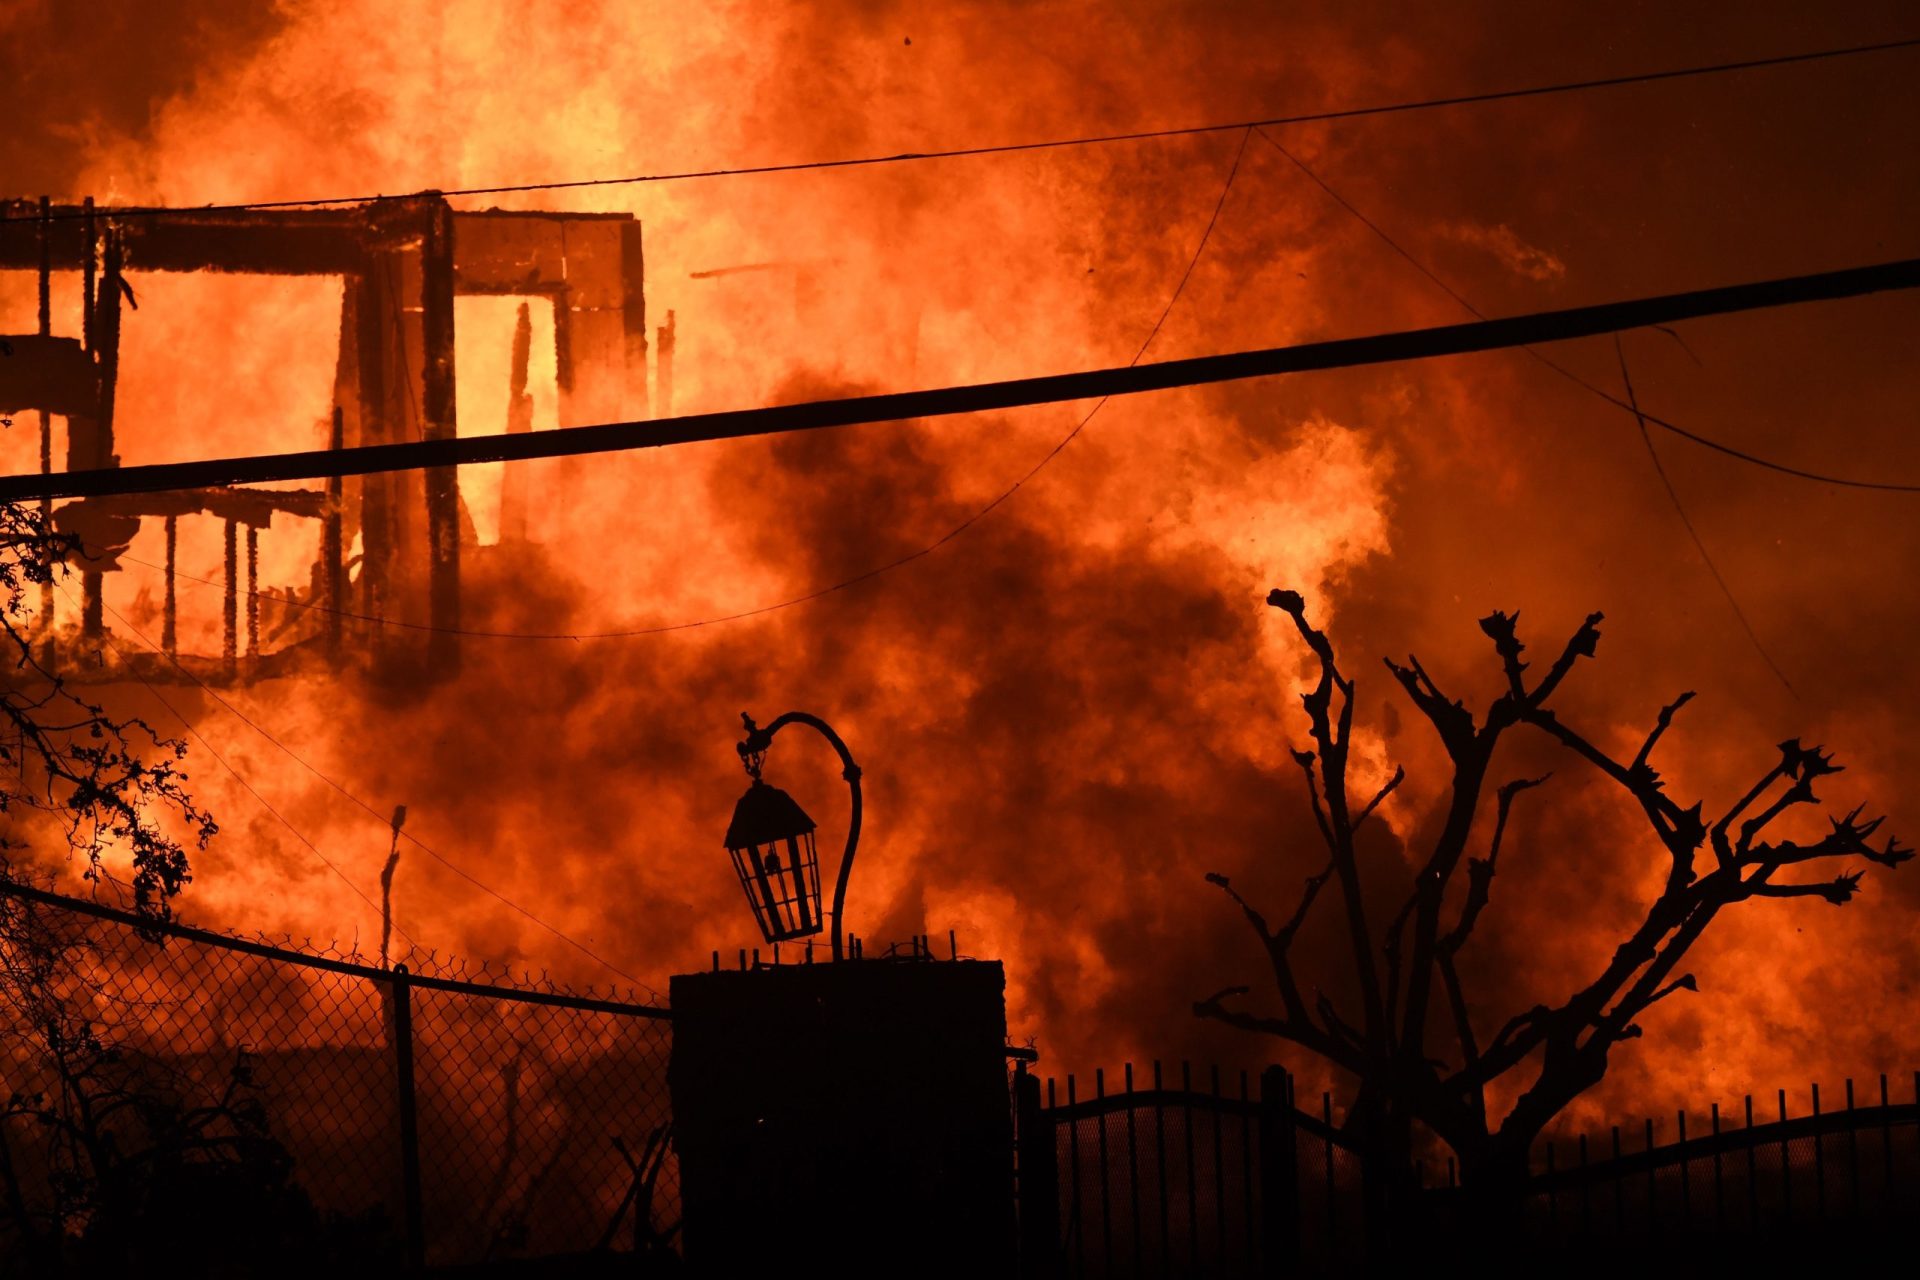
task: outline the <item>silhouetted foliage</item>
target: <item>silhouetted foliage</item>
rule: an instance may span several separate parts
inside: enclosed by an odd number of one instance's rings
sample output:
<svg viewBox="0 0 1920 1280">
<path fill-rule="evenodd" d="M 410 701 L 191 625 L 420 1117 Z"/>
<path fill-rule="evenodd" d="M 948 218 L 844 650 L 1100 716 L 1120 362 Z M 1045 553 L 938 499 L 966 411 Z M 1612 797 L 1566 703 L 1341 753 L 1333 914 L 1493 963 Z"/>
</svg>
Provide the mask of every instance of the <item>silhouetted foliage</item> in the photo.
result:
<svg viewBox="0 0 1920 1280">
<path fill-rule="evenodd" d="M 188 844 L 203 848 L 218 830 L 213 818 L 189 795 L 179 763 L 187 751 L 182 741 L 162 736 L 141 718 L 118 719 L 78 693 L 43 661 L 28 626 L 26 593 L 30 586 L 56 583 L 79 546 L 73 537 L 52 530 L 40 512 L 19 504 L 0 503 L 0 645 L 9 661 L 0 677 L 0 816 L 9 820 L 0 840 L 0 870 L 4 870 L 6 851 L 23 843 L 15 828 L 25 827 L 28 840 L 44 831 L 59 833 L 70 855 L 83 859 L 88 880 L 120 882 L 105 860 L 110 853 L 126 855 L 127 888 L 138 911 L 167 919 L 171 901 L 190 878 Z"/>
<path fill-rule="evenodd" d="M 292 1179 L 293 1161 L 269 1130 L 267 1115 L 255 1092 L 251 1059 L 240 1049 L 213 1083 L 197 1079 L 184 1063 L 127 1050 L 116 1033 L 122 1020 L 138 1020 L 147 1010 L 105 997 L 91 977 L 103 962 L 85 925 L 67 913 L 46 910 L 25 899 L 0 895 L 0 997 L 9 1016 L 0 1021 L 0 1062 L 6 1069 L 6 1094 L 0 1098 L 0 1245 L 0 1274 L 103 1274 L 188 1265 L 198 1274 L 254 1274 L 264 1262 L 286 1267 L 325 1253 L 366 1255 L 380 1237 L 379 1223 L 324 1222 Z"/>
<path fill-rule="evenodd" d="M 0 1258 L 0 1271 L 118 1270 L 157 1258 L 196 1265 L 202 1274 L 273 1255 L 275 1242 L 313 1238 L 313 1207 L 291 1182 L 292 1160 L 270 1133 L 242 1050 L 211 1090 L 174 1063 L 128 1051 L 115 1035 L 119 1024 L 144 1012 L 107 998 L 92 977 L 102 964 L 84 929 L 23 899 L 0 895 Z M 26 607 L 29 587 L 53 585 L 78 546 L 26 506 L 0 503 L 0 629 L 11 660 L 0 685 L 0 804 L 0 876 L 23 878 L 8 855 L 40 839 L 59 840 L 90 882 L 128 896 L 139 915 L 162 921 L 190 875 L 188 845 L 204 848 L 218 827 L 189 794 L 179 765 L 186 748 L 137 718 L 122 720 L 78 693 L 42 660 Z"/>
<path fill-rule="evenodd" d="M 1603 1078 L 1612 1048 L 1643 1033 L 1637 1018 L 1674 992 L 1698 990 L 1692 973 L 1675 973 L 1689 949 L 1724 908 L 1758 898 L 1817 897 L 1842 906 L 1858 891 L 1861 871 L 1841 872 L 1831 879 L 1775 882 L 1788 869 L 1854 855 L 1893 868 L 1913 855 L 1891 838 L 1872 842 L 1882 820 L 1851 810 L 1811 844 L 1769 836 L 1776 819 L 1798 806 L 1816 804 L 1815 784 L 1840 769 L 1824 751 L 1791 740 L 1778 745 L 1776 760 L 1736 802 L 1711 821 L 1701 801 L 1685 806 L 1668 796 L 1651 755 L 1691 692 L 1665 706 L 1631 761 L 1618 760 L 1561 720 L 1547 703 L 1580 660 L 1595 656 L 1602 614 L 1590 614 L 1545 673 L 1531 683 L 1514 615 L 1495 612 L 1479 622 L 1501 664 L 1505 687 L 1481 718 L 1441 690 L 1416 657 L 1386 667 L 1438 735 L 1453 765 L 1445 821 L 1380 935 L 1376 934 L 1356 857 L 1356 833 L 1405 777 L 1399 768 L 1356 812 L 1348 790 L 1354 682 L 1340 672 L 1329 638 L 1309 624 L 1301 595 L 1276 589 L 1267 602 L 1287 614 L 1317 659 L 1320 679 L 1303 698 L 1313 748 L 1295 751 L 1328 859 L 1277 928 L 1220 874 L 1206 877 L 1235 899 L 1266 951 L 1283 1007 L 1278 1015 L 1255 1014 L 1229 1003 L 1247 987 L 1229 987 L 1195 1004 L 1198 1015 L 1292 1041 L 1353 1074 L 1360 1084 L 1348 1122 L 1370 1157 L 1369 1206 L 1390 1213 L 1410 1181 L 1414 1124 L 1423 1125 L 1458 1153 L 1465 1180 L 1495 1202 L 1518 1193 L 1533 1142 L 1556 1113 Z M 1519 1011 L 1483 1040 L 1455 963 L 1488 908 L 1511 807 L 1522 793 L 1547 780 L 1518 778 L 1493 787 L 1494 821 L 1485 858 L 1466 856 L 1476 817 L 1484 807 L 1496 748 L 1505 732 L 1519 727 L 1546 734 L 1619 786 L 1644 814 L 1669 866 L 1662 890 L 1592 981 L 1559 1003 Z M 1345 1014 L 1322 992 L 1309 1005 L 1295 971 L 1292 945 L 1316 899 L 1335 882 L 1361 1008 Z M 1488 1116 L 1486 1087 L 1531 1062 L 1539 1069 L 1505 1117 Z M 1434 1022 L 1450 1028 L 1455 1045 L 1444 1049 L 1429 1042 Z M 1466 884 L 1449 910 L 1449 890 L 1464 868 Z"/>
</svg>

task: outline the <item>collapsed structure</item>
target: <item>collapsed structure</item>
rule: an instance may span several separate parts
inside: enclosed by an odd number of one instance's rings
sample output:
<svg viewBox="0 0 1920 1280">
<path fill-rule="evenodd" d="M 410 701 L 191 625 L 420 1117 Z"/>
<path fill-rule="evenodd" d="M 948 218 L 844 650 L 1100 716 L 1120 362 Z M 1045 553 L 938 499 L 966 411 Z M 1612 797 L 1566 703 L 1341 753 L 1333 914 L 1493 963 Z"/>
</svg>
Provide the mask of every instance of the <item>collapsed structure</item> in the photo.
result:
<svg viewBox="0 0 1920 1280">
<path fill-rule="evenodd" d="M 454 302 L 463 295 L 519 297 L 552 308 L 559 427 L 649 417 L 647 328 L 641 224 L 630 214 L 456 211 L 436 192 L 335 207 L 246 210 L 112 209 L 17 200 L 0 202 L 0 269 L 39 273 L 39 331 L 2 337 L 13 354 L 0 360 L 0 414 L 39 413 L 41 472 L 117 467 L 115 395 L 129 272 L 208 272 L 337 277 L 341 282 L 341 319 L 329 448 L 458 436 Z M 331 480 L 323 489 L 226 488 L 78 499 L 42 506 L 56 528 L 78 537 L 82 644 L 103 634 L 102 584 L 145 521 L 164 521 L 167 548 L 162 653 L 142 662 L 149 678 L 235 681 L 273 674 L 321 657 L 337 665 L 349 633 L 380 675 L 441 679 L 457 669 L 463 555 L 478 552 L 454 467 Z M 200 516 L 224 522 L 223 652 L 219 656 L 178 652 L 174 552 L 178 522 Z M 258 590 L 258 542 L 278 518 L 320 522 L 319 550 L 308 585 L 277 597 Z M 49 285 L 54 272 L 82 272 L 83 322 L 79 336 L 52 333 Z M 533 429 L 525 386 L 530 330 L 524 305 L 515 342 L 508 430 Z M 501 497 L 503 543 L 526 537 L 524 477 L 510 468 Z M 670 396 L 671 323 L 658 333 L 658 398 Z M 54 417 L 65 420 L 66 456 L 54 457 Z M 260 631 L 263 600 L 278 616 L 265 644 Z"/>
</svg>

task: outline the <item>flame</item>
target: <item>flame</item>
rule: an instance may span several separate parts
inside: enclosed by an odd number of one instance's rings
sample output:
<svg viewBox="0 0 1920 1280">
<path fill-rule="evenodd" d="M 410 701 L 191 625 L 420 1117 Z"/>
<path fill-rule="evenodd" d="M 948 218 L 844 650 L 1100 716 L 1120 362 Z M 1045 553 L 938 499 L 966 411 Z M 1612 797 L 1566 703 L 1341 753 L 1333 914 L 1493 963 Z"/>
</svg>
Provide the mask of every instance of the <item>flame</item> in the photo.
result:
<svg viewBox="0 0 1920 1280">
<path fill-rule="evenodd" d="M 1259 1062 L 1275 1050 L 1193 1022 L 1193 997 L 1261 974 L 1259 950 L 1200 877 L 1220 869 L 1282 911 L 1319 854 L 1288 757 L 1305 671 L 1296 638 L 1258 605 L 1270 585 L 1302 588 L 1361 685 L 1356 791 L 1406 765 L 1378 853 L 1390 871 L 1432 830 L 1444 759 L 1375 662 L 1414 648 L 1444 687 L 1482 706 L 1498 680 L 1473 618 L 1517 606 L 1536 655 L 1602 607 L 1608 639 L 1565 690 L 1566 715 L 1628 752 L 1674 691 L 1702 691 L 1662 751 L 1674 793 L 1727 804 L 1792 732 L 1826 740 L 1857 766 L 1833 790 L 1901 810 L 1914 751 L 1890 706 L 1911 705 L 1911 676 L 1888 668 L 1912 603 L 1880 586 L 1916 546 L 1896 506 L 1800 488 L 1660 443 L 1756 629 L 1798 680 L 1798 701 L 1771 683 L 1666 508 L 1630 424 L 1514 354 L 1161 394 L 1113 403 L 1019 495 L 933 556 L 812 603 L 731 623 L 617 642 L 468 641 L 459 680 L 427 691 L 321 678 L 269 682 L 227 696 L 286 752 L 188 686 L 165 696 L 360 892 L 375 894 L 393 804 L 432 850 L 653 985 L 748 937 L 718 838 L 739 781 L 730 749 L 737 713 L 804 707 L 832 719 L 867 768 L 869 826 L 849 906 L 852 930 L 877 941 L 956 928 L 962 952 L 1007 959 L 1012 1024 L 1061 1072 L 1155 1056 Z M 155 83 L 106 84 L 79 131 L 32 110 L 8 180 L 180 206 L 714 167 L 1169 124 L 1503 82 L 1578 43 L 1492 19 L 1380 35 L 1330 9 L 1281 34 L 1263 18 L 1106 10 L 625 4 L 395 6 L 340 0 L 220 28 L 153 5 L 186 60 Z M 1217 134 L 1152 144 L 498 197 L 507 207 L 634 211 L 645 224 L 651 310 L 677 313 L 679 412 L 1122 363 L 1140 344 L 1192 256 L 1240 139 Z M 564 492 L 540 492 L 551 527 L 516 579 L 468 589 L 477 626 L 591 632 L 730 614 L 812 591 L 932 542 L 1006 488 L 1080 419 L 1083 405 L 600 458 Z M 1792 203 L 1763 229 L 1730 228 L 1661 201 L 1643 146 L 1676 99 L 1648 94 L 1290 131 L 1288 145 L 1492 312 L 1768 273 L 1781 237 L 1818 236 L 1844 259 L 1892 223 L 1869 198 L 1839 213 Z M 1718 924 L 1692 960 L 1703 991 L 1663 1003 L 1589 1105 L 1601 1112 L 1911 1063 L 1915 878 L 1874 875 L 1856 906 L 1753 903 Z M 323 439 L 338 327 L 337 281 L 136 274 L 119 397 L 125 462 L 312 447 Z M 1207 251 L 1148 359 L 1458 319 L 1454 307 L 1255 138 Z M 1511 771 L 1562 770 L 1549 790 L 1525 796 L 1467 978 L 1491 1024 L 1592 974 L 1658 883 L 1657 849 L 1619 798 L 1537 743 L 1517 749 Z M 1870 439 L 1891 472 L 1920 462 L 1888 423 L 1900 374 L 1866 321 L 1912 303 L 1895 301 L 1689 327 L 1689 354 L 1656 335 L 1629 339 L 1652 398 L 1706 431 L 1802 458 L 1827 455 L 1794 435 L 1810 419 Z M 226 830 L 198 865 L 188 915 L 249 927 L 371 938 L 379 914 L 200 748 L 194 779 Z M 605 981 L 594 962 L 404 842 L 396 918 L 415 943 Z M 1731 81 L 1685 91 L 1704 132 L 1665 161 L 1675 173 L 1706 155 L 1758 191 L 1792 191 L 1831 123 L 1756 131 L 1742 117 L 1780 87 Z M 501 430 L 512 307 L 463 298 L 458 313 L 461 429 Z M 838 843 L 842 787 L 824 749 L 783 739 L 768 766 Z M 108 581 L 118 643 L 158 638 L 158 577 L 135 564 Z M 264 585 L 304 583 L 314 533 L 277 527 L 262 542 Z M 218 646 L 219 590 L 182 580 L 182 647 Z M 219 580 L 218 528 L 182 525 L 181 572 Z M 498 469 L 461 477 L 482 542 L 496 536 Z M 5 18 L 20 41 L 73 39 L 45 3 Z M 535 334 L 536 427 L 553 425 L 551 331 Z M 1866 145 L 1834 160 L 1840 190 L 1879 190 Z M 32 326 L 31 281 L 0 285 L 0 328 Z M 1817 70 L 1845 120 L 1874 118 L 1836 71 Z M 55 329 L 78 330 L 72 281 L 61 280 Z M 146 689 L 113 693 L 168 728 Z M 1337 976 L 1337 936 L 1304 941 Z M 16 424 L 8 469 L 38 465 Z M 1621 244 L 1657 206 L 1663 230 Z M 1785 370 L 1822 368 L 1816 397 Z M 150 527 L 131 555 L 162 559 Z"/>
</svg>

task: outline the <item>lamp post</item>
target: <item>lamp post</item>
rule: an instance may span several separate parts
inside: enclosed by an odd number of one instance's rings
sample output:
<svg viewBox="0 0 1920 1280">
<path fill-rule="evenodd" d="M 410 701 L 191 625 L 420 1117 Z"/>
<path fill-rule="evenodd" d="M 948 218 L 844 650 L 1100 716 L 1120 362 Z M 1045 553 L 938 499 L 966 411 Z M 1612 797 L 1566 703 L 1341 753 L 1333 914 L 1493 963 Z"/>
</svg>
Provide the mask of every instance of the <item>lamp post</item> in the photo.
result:
<svg viewBox="0 0 1920 1280">
<path fill-rule="evenodd" d="M 831 952 L 835 961 L 843 959 L 843 906 L 862 821 L 861 771 L 842 739 L 827 723 L 809 712 L 784 713 L 763 729 L 742 712 L 746 736 L 735 748 L 752 782 L 736 806 L 725 842 L 764 937 L 769 943 L 817 934 L 823 927 L 814 822 L 789 795 L 761 779 L 762 764 L 776 732 L 790 724 L 804 724 L 816 730 L 837 752 L 852 796 L 846 844 L 837 873 L 831 912 Z"/>
</svg>

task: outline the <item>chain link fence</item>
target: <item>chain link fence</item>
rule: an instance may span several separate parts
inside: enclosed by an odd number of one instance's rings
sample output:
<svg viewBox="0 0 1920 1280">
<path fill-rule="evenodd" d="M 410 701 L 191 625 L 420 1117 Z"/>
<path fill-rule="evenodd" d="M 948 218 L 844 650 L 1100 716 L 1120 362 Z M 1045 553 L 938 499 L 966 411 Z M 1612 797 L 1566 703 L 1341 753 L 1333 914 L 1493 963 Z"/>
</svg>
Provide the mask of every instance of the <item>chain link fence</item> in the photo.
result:
<svg viewBox="0 0 1920 1280">
<path fill-rule="evenodd" d="M 174 926 L 0 880 L 0 1260 L 0 1273 L 34 1274 L 139 1255 L 210 1259 L 225 1250 L 257 1258 L 291 1250 L 311 1265 L 320 1259 L 444 1266 L 619 1249 L 660 1261 L 671 1247 L 679 1214 L 666 1079 L 671 1014 L 648 1004 L 446 977 L 444 963 L 384 968 L 351 954 L 312 952 Z"/>
</svg>

